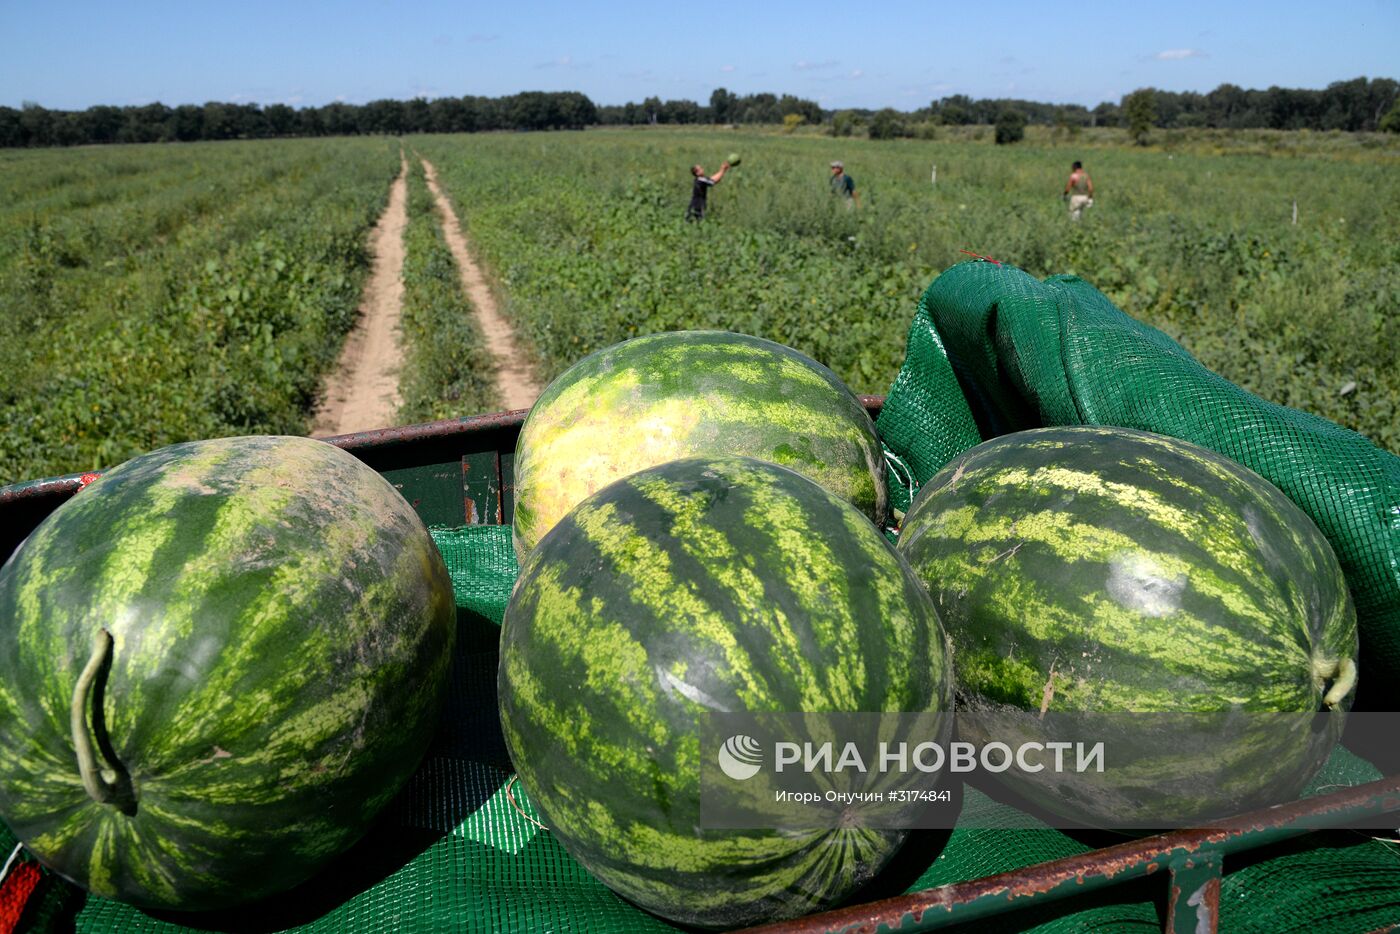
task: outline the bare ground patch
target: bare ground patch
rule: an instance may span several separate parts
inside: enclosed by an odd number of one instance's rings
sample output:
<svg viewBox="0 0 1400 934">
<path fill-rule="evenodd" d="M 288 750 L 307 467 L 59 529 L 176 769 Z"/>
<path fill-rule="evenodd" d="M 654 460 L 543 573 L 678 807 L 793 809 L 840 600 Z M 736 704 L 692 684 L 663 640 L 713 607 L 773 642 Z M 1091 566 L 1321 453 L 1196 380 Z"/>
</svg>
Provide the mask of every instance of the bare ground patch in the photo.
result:
<svg viewBox="0 0 1400 934">
<path fill-rule="evenodd" d="M 407 222 L 407 162 L 405 158 L 400 173 L 391 186 L 388 204 L 371 237 L 371 270 L 354 326 L 348 335 L 335 371 L 326 379 L 322 398 L 313 417 L 312 437 L 321 437 L 392 426 L 399 405 L 398 376 L 402 357 L 398 334 L 403 294 L 404 233 Z"/>
<path fill-rule="evenodd" d="M 517 342 L 513 328 L 500 313 L 495 298 L 479 268 L 473 259 L 453 208 L 439 186 L 434 168 L 425 158 L 422 162 L 428 186 L 435 200 L 442 219 L 444 236 L 460 270 L 462 285 L 476 313 L 489 350 L 495 360 L 497 389 L 502 405 L 508 410 L 529 408 L 539 396 L 542 390 Z"/>
</svg>

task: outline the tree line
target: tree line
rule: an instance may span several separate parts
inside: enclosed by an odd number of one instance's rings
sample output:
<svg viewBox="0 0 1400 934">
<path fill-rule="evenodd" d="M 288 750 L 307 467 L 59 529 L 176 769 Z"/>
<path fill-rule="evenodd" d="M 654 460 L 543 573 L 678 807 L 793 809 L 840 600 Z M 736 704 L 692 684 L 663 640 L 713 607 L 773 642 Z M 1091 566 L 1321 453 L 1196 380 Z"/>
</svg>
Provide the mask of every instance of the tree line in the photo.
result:
<svg viewBox="0 0 1400 934">
<path fill-rule="evenodd" d="M 599 123 L 597 108 L 587 96 L 578 92 L 528 92 L 495 98 L 474 96 L 403 100 L 382 99 L 359 105 L 338 102 L 318 107 L 293 108 L 284 104 L 265 105 L 219 102 L 171 107 L 158 103 L 127 107 L 100 105 L 81 111 L 49 110 L 28 102 L 19 109 L 0 107 L 0 147 L 58 146 L 87 144 L 277 138 L 281 137 L 466 132 L 497 130 L 579 129 Z"/>
<path fill-rule="evenodd" d="M 914 111 L 848 109 L 830 112 L 811 99 L 768 93 L 737 95 L 724 88 L 715 89 L 706 105 L 690 100 L 662 100 L 654 96 L 637 103 L 597 106 L 584 93 L 531 91 L 497 98 L 470 96 L 402 101 L 387 99 L 357 105 L 338 102 L 318 107 L 211 102 L 170 107 L 160 103 L 125 107 L 98 105 L 82 111 L 51 110 L 30 102 L 20 108 L 0 107 L 0 147 L 27 147 L 130 142 L 156 142 L 311 136 L 570 129 L 599 125 L 690 124 L 826 124 L 835 135 L 850 135 L 860 128 L 877 138 L 917 135 L 919 126 L 1037 124 L 1062 127 L 1123 126 L 1139 134 L 1144 120 L 1158 128 L 1294 129 L 1400 132 L 1400 83 L 1392 79 L 1362 77 L 1333 83 L 1320 90 L 1273 87 L 1256 91 L 1225 83 L 1205 94 L 1144 88 L 1092 108 L 1007 98 L 973 99 L 965 95 L 946 96 Z"/>
<path fill-rule="evenodd" d="M 817 102 L 787 94 L 759 93 L 748 95 L 737 95 L 721 87 L 711 93 L 707 107 L 690 100 L 661 100 L 652 96 L 640 103 L 630 102 L 623 105 L 608 105 L 598 108 L 600 125 L 681 124 L 778 124 L 790 122 L 817 124 L 829 119 L 830 112 L 824 110 Z"/>
<path fill-rule="evenodd" d="M 1143 122 L 1158 129 L 1208 128 L 1243 129 L 1374 131 L 1400 131 L 1400 82 L 1386 78 L 1368 79 L 1364 77 L 1329 84 L 1324 90 L 1271 87 L 1264 90 L 1248 90 L 1226 83 L 1207 93 L 1163 91 L 1149 86 L 1124 95 L 1118 103 L 1104 102 L 1091 109 L 1077 104 L 1064 105 L 1008 98 L 973 99 L 961 94 L 933 101 L 929 106 L 904 115 L 887 108 L 879 111 L 850 110 L 838 112 L 833 119 L 834 132 L 843 136 L 843 121 L 870 127 L 873 136 L 914 135 L 918 125 L 1004 125 L 1010 122 L 1072 128 L 1099 126 L 1128 128 L 1138 132 Z"/>
</svg>

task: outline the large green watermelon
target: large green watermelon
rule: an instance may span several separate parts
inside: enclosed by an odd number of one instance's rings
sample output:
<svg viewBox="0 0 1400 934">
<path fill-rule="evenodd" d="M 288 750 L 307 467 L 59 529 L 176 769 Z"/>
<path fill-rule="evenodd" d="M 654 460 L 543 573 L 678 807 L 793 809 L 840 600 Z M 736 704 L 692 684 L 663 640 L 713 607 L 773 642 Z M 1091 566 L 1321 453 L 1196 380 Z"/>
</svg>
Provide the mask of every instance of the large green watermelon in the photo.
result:
<svg viewBox="0 0 1400 934">
<path fill-rule="evenodd" d="M 352 456 L 323 442 L 287 437 L 251 437 L 177 444 L 134 459 L 103 475 L 48 517 L 0 570 L 0 815 L 42 862 L 95 893 L 146 906 L 198 910 L 230 905 L 293 886 L 355 841 L 415 768 L 434 732 L 455 636 L 454 601 L 446 569 L 421 521 L 392 485 Z"/>
<path fill-rule="evenodd" d="M 887 509 L 886 473 L 882 449 L 869 416 L 855 396 L 830 370 L 795 350 L 760 338 L 720 331 L 679 331 L 638 338 L 603 349 L 578 362 L 548 386 L 529 414 L 520 434 L 514 461 L 515 487 L 514 537 L 520 559 L 578 502 L 615 480 L 645 468 L 688 456 L 750 456 L 792 468 L 860 508 L 873 522 L 883 523 Z"/>
<path fill-rule="evenodd" d="M 730 928 L 807 913 L 839 899 L 870 878 L 895 852 L 905 832 L 860 826 L 805 832 L 700 830 L 701 760 L 721 750 L 700 748 L 701 719 L 706 712 L 934 712 L 952 709 L 947 646 L 929 597 L 902 559 L 859 511 L 791 470 L 746 458 L 689 458 L 633 474 L 590 497 L 554 527 L 527 559 L 505 615 L 498 682 L 503 730 L 518 775 L 550 830 L 588 870 L 618 893 L 667 918 L 684 923 Z"/>
<path fill-rule="evenodd" d="M 904 523 L 899 547 L 934 596 L 954 649 L 961 730 L 981 729 L 981 740 L 1044 739 L 1043 725 L 1085 712 L 1131 714 L 1097 720 L 1110 742 L 1104 775 L 1054 777 L 1048 773 L 1017 790 L 1036 795 L 1059 815 L 1122 827 L 1169 812 L 1185 820 L 1260 806 L 1295 796 L 1335 746 L 1354 693 L 1357 649 L 1356 614 L 1332 548 L 1307 516 L 1267 481 L 1217 453 L 1171 438 L 1115 428 L 1045 428 L 1004 436 L 973 448 L 951 462 L 922 489 Z M 1330 711 L 1320 727 L 1310 714 Z"/>
</svg>

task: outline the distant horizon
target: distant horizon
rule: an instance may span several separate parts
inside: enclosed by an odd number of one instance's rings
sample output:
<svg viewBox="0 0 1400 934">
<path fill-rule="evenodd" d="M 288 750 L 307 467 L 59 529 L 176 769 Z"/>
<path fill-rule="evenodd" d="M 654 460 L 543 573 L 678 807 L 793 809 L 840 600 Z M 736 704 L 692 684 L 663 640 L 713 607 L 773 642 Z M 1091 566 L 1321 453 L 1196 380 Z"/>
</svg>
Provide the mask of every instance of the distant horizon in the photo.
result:
<svg viewBox="0 0 1400 934">
<path fill-rule="evenodd" d="M 1143 87 L 1202 94 L 1226 82 L 1248 89 L 1279 87 L 1320 90 L 1335 82 L 1395 71 L 1394 37 L 1400 34 L 1400 2 L 1360 0 L 1325 10 L 1294 0 L 1247 0 L 1229 5 L 1186 0 L 1170 8 L 1126 8 L 1095 0 L 1064 7 L 1014 0 L 987 11 L 894 0 L 871 12 L 830 3 L 781 0 L 752 9 L 654 8 L 637 3 L 541 2 L 470 9 L 439 0 L 402 5 L 380 0 L 305 0 L 293 5 L 254 0 L 232 7 L 153 0 L 135 7 L 76 0 L 66 5 L 15 4 L 0 8 L 0 31 L 7 39 L 7 54 L 0 62 L 0 105 L 20 108 L 26 100 L 52 110 L 215 102 L 302 107 L 466 96 L 501 97 L 527 90 L 576 90 L 609 108 L 654 97 L 703 103 L 716 87 L 741 95 L 770 92 L 816 101 L 824 110 L 893 108 L 907 112 L 953 94 L 978 99 L 1010 98 L 1092 108 Z"/>
<path fill-rule="evenodd" d="M 224 99 L 192 100 L 152 100 L 135 103 L 117 103 L 102 101 L 76 107 L 53 107 L 41 101 L 26 100 L 16 104 L 0 103 L 0 107 L 19 109 L 32 104 L 53 111 L 81 112 L 95 107 L 112 106 L 121 108 L 160 105 L 172 108 L 184 106 L 201 106 L 211 103 L 245 105 L 251 104 L 263 108 L 283 104 L 297 110 L 322 108 L 338 103 L 359 107 L 378 100 L 411 101 L 418 97 L 386 97 L 363 100 L 333 100 L 317 103 L 292 104 L 279 100 L 259 101 Z M 744 94 L 770 93 L 780 97 L 786 95 L 809 100 L 790 91 L 774 88 L 762 88 L 749 92 L 737 92 L 718 84 L 711 92 L 699 97 L 670 97 L 649 93 L 620 101 L 598 101 L 578 88 L 527 87 L 501 94 L 442 94 L 423 97 L 426 101 L 448 98 L 502 98 L 531 93 L 560 94 L 577 92 L 584 93 L 597 107 L 621 107 L 631 104 L 642 104 L 647 98 L 656 97 L 664 102 L 670 100 L 690 100 L 705 108 L 713 91 L 722 89 Z M 1101 104 L 1119 105 L 1122 99 L 1138 88 L 1128 90 L 1117 99 L 1101 101 L 1091 104 L 1005 95 L 993 96 L 964 95 L 973 100 L 1017 100 L 1049 106 L 1082 106 L 1091 111 Z M 1335 79 L 1318 86 L 1271 85 L 1288 91 L 1321 91 L 1334 84 L 1357 80 L 1390 80 L 1400 82 L 1400 78 L 1379 74 L 1375 75 L 1357 75 Z M 1178 95 L 1191 93 L 1208 94 L 1220 85 L 1201 91 L 1155 86 L 1143 86 L 1159 92 Z M 906 108 L 893 108 L 905 112 L 925 109 L 933 102 L 959 95 L 956 91 Z M 893 105 L 886 104 L 873 106 L 823 107 L 824 111 L 863 110 L 876 111 Z M 1231 84 L 1246 92 L 1266 92 L 1269 87 L 1252 87 L 1233 82 L 1221 82 Z"/>
</svg>

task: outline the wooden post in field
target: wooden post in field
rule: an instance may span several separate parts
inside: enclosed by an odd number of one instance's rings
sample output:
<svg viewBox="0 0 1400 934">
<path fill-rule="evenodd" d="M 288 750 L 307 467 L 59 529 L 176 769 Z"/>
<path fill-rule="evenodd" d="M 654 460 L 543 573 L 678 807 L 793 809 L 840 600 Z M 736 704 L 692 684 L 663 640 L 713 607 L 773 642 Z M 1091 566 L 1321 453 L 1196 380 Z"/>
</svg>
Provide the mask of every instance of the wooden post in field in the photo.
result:
<svg viewBox="0 0 1400 934">
<path fill-rule="evenodd" d="M 1296 199 L 1294 199 L 1292 205 L 1292 224 L 1295 225 L 1297 224 L 1297 218 L 1298 214 L 1297 203 Z"/>
<path fill-rule="evenodd" d="M 936 185 L 937 168 L 936 163 L 932 165 L 931 180 L 931 184 Z"/>
</svg>

